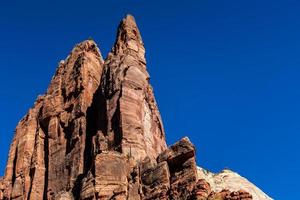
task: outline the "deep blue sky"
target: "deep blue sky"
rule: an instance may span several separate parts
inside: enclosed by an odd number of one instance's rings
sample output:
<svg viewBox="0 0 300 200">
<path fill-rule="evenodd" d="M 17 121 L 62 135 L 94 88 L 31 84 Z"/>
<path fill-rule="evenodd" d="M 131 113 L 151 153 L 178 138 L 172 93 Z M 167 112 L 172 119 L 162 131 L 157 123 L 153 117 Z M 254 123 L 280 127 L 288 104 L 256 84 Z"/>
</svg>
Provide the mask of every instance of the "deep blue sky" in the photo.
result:
<svg viewBox="0 0 300 200">
<path fill-rule="evenodd" d="M 9 147 L 16 124 L 33 104 L 38 94 L 44 93 L 59 61 L 65 58 L 75 44 L 91 36 L 98 44 L 105 58 L 113 43 L 118 23 L 126 13 L 132 13 L 136 19 L 146 46 L 148 67 L 166 130 L 168 145 L 187 135 L 196 146 L 198 164 L 215 172 L 227 167 L 246 177 L 275 199 L 293 200 L 300 199 L 299 193 L 300 167 L 299 155 L 300 137 L 300 38 L 300 2 L 295 0 L 270 1 L 256 0 L 226 0 L 168 1 L 118 0 L 106 1 L 12 1 L 1 1 L 0 10 L 0 52 L 1 68 L 0 89 L 1 93 L 0 104 L 0 143 L 1 147 L 0 162 L 0 174 L 3 174 Z"/>
</svg>

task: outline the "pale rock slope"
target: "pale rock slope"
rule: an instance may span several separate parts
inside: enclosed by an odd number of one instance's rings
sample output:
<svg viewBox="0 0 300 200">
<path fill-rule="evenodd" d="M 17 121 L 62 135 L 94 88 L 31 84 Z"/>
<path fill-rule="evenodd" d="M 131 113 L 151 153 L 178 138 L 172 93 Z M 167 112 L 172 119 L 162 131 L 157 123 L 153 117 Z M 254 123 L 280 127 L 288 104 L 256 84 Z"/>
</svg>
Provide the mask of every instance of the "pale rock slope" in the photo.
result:
<svg viewBox="0 0 300 200">
<path fill-rule="evenodd" d="M 237 191 L 242 189 L 248 192 L 252 195 L 253 200 L 272 200 L 272 198 L 271 198 L 247 179 L 239 175 L 239 174 L 228 169 L 225 169 L 218 173 L 213 173 L 200 167 L 198 167 L 198 177 L 206 180 L 210 185 L 212 190 L 216 192 L 219 192 L 226 189 L 229 190 L 233 191 Z"/>
</svg>

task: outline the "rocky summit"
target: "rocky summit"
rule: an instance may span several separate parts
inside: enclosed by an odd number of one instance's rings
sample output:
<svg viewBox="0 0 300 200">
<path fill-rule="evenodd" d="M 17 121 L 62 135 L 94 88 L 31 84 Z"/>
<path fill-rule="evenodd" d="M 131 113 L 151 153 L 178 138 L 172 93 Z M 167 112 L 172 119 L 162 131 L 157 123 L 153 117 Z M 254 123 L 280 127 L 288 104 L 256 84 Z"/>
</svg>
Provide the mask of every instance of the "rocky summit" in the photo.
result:
<svg viewBox="0 0 300 200">
<path fill-rule="evenodd" d="M 271 199 L 247 181 L 237 181 L 242 179 L 229 179 L 219 184 L 222 177 L 210 174 L 197 167 L 195 157 L 195 148 L 188 138 L 184 138 L 170 147 L 166 145 L 165 134 L 162 121 L 149 79 L 149 75 L 146 67 L 145 50 L 141 36 L 133 17 L 128 15 L 121 22 L 118 28 L 116 41 L 111 51 L 104 61 L 95 42 L 91 40 L 84 41 L 74 47 L 70 54 L 65 60 L 60 62 L 46 93 L 38 97 L 34 105 L 17 125 L 14 138 L 11 145 L 4 177 L 0 179 L 0 200 L 80 200 L 196 200 L 234 200 Z"/>
</svg>

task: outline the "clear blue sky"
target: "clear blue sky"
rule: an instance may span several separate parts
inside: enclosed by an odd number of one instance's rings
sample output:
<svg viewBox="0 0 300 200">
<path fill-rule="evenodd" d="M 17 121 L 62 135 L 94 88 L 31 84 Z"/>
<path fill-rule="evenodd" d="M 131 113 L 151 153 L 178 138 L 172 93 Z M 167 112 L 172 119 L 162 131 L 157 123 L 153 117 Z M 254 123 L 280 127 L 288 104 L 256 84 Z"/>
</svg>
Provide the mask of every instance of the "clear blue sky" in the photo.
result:
<svg viewBox="0 0 300 200">
<path fill-rule="evenodd" d="M 59 61 L 65 58 L 75 44 L 91 36 L 98 44 L 105 58 L 113 43 L 118 23 L 126 13 L 134 14 L 146 45 L 148 66 L 166 131 L 168 144 L 172 144 L 184 136 L 189 136 L 197 148 L 197 160 L 198 164 L 215 172 L 227 167 L 246 177 L 275 199 L 293 200 L 299 199 L 300 161 L 299 162 L 300 129 L 300 2 L 295 0 L 270 1 L 258 0 L 229 0 L 161 1 L 128 0 L 96 1 L 12 1 L 1 1 L 0 10 L 0 52 L 1 68 L 0 89 L 1 93 L 0 104 L 1 113 L 0 118 L 0 174 L 3 174 L 9 147 L 16 124 L 33 104 L 38 94 L 44 93 Z"/>
</svg>

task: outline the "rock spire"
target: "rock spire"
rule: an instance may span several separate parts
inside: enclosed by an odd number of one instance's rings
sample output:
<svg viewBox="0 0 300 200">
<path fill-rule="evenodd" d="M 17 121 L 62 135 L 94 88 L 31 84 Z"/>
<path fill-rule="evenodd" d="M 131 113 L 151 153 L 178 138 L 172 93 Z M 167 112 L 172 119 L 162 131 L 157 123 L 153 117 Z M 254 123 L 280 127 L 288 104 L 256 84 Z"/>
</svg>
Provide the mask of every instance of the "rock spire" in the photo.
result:
<svg viewBox="0 0 300 200">
<path fill-rule="evenodd" d="M 118 28 L 115 44 L 104 61 L 95 42 L 91 40 L 84 41 L 76 45 L 66 59 L 60 62 L 46 93 L 38 97 L 34 105 L 17 125 L 14 138 L 11 144 L 5 174 L 0 180 L 0 200 L 97 200 L 190 200 L 221 199 L 228 200 L 239 199 L 248 200 L 253 196 L 244 190 L 230 191 L 223 187 L 221 191 L 214 191 L 209 182 L 199 175 L 196 164 L 195 155 L 195 148 L 188 138 L 184 138 L 167 149 L 165 134 L 162 121 L 150 82 L 150 77 L 147 71 L 145 56 L 145 50 L 141 36 L 134 18 L 128 14 L 121 22 Z"/>
</svg>

